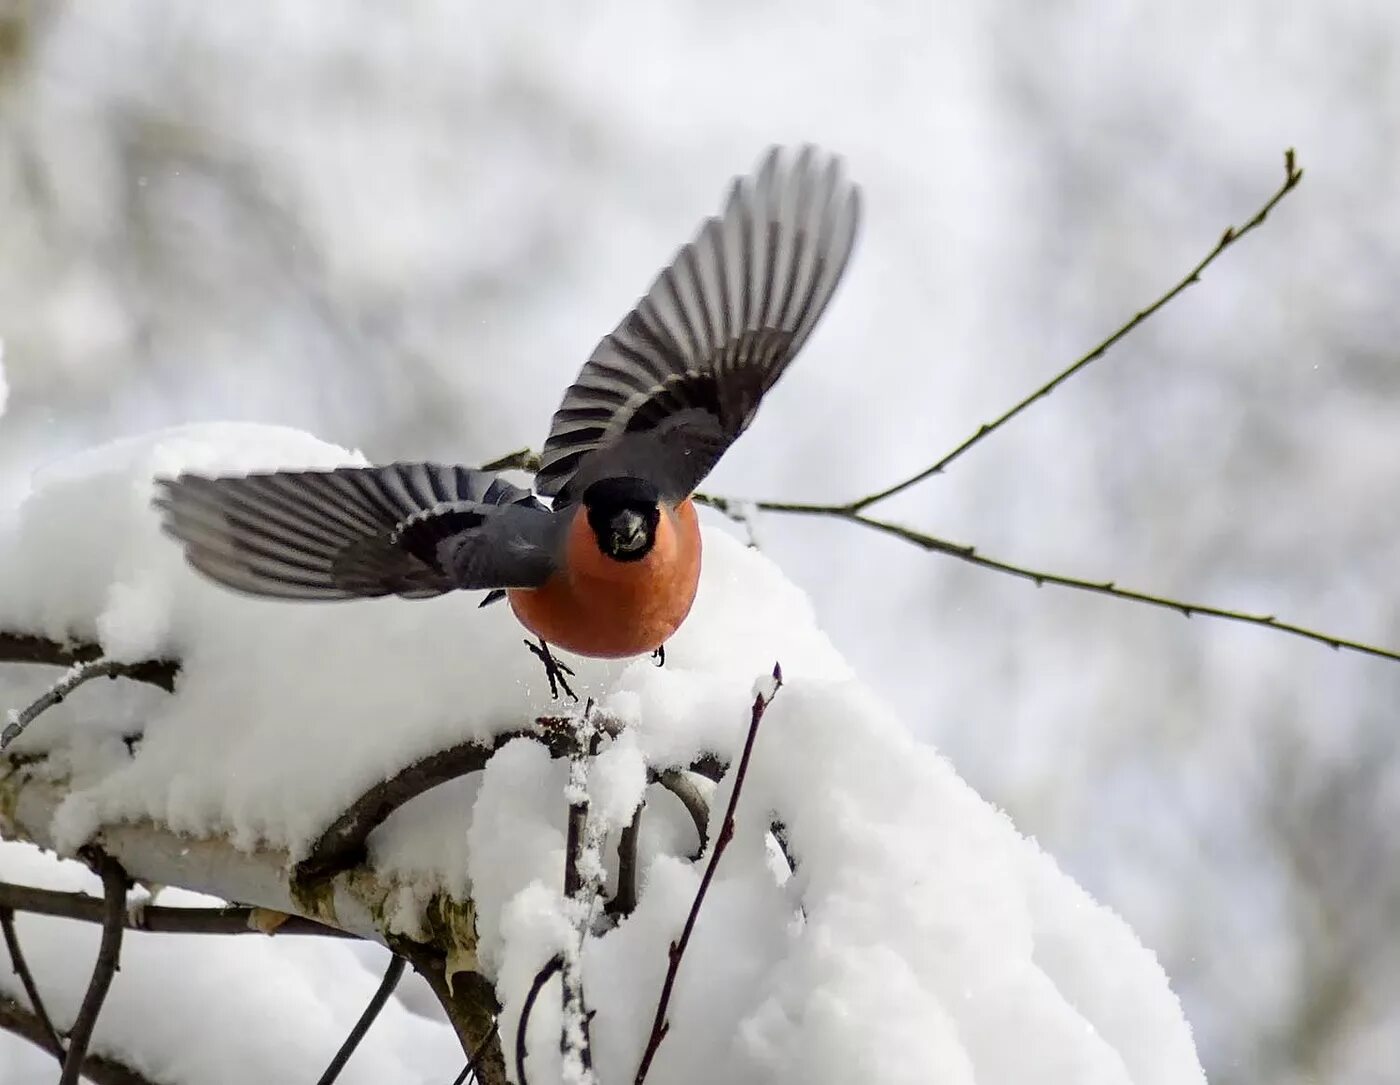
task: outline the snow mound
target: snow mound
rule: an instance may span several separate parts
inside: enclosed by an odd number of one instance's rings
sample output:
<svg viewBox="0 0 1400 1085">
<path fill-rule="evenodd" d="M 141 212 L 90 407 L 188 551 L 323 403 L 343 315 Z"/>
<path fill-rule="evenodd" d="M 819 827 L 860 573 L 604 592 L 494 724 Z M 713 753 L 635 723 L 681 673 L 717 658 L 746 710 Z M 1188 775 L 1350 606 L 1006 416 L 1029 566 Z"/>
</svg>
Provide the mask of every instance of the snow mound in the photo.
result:
<svg viewBox="0 0 1400 1085">
<path fill-rule="evenodd" d="M 718 531 L 706 531 L 704 572 L 694 613 L 668 646 L 666 663 L 576 660 L 577 689 L 627 728 L 602 754 L 589 780 L 595 811 L 614 836 L 645 794 L 640 901 L 635 914 L 585 946 L 583 962 L 600 1080 L 625 1080 L 636 1070 L 673 939 L 692 901 L 702 868 L 685 858 L 695 834 L 667 796 L 645 786 L 644 766 L 684 764 L 706 751 L 728 757 L 744 738 L 755 680 L 781 661 L 785 678 L 760 731 L 732 845 L 725 854 L 679 976 L 652 1082 L 979 1082 L 1173 1083 L 1202 1081 L 1188 1026 L 1157 962 L 1118 918 L 1092 901 L 1000 813 L 978 798 L 933 750 L 914 741 L 877 697 L 859 683 L 816 626 L 808 602 L 765 557 Z M 478 608 L 475 593 L 425 600 L 296 605 L 238 597 L 197 577 L 160 533 L 149 504 L 155 475 L 362 463 L 360 456 L 287 429 L 232 424 L 181 428 L 108 447 L 44 472 L 0 542 L 4 626 L 50 635 L 95 638 L 124 660 L 169 654 L 183 661 L 177 693 L 115 697 L 88 687 L 41 719 L 21 741 L 80 767 L 79 785 L 55 821 L 70 848 L 108 822 L 149 818 L 191 835 L 225 834 L 240 846 L 278 845 L 297 857 L 360 792 L 418 757 L 457 743 L 516 729 L 557 706 L 507 607 Z M 481 775 L 440 788 L 403 807 L 371 839 L 371 862 L 416 887 L 473 893 L 483 969 L 497 982 L 508 1039 L 535 971 L 571 937 L 561 892 L 567 767 L 526 739 L 507 745 Z M 529 1026 L 532 1077 L 558 1080 L 558 999 L 541 998 Z M 781 819 L 796 872 L 775 871 L 768 827 Z M 140 727 L 144 736 L 132 757 L 111 736 Z M 712 797 L 722 811 L 731 778 Z"/>
</svg>

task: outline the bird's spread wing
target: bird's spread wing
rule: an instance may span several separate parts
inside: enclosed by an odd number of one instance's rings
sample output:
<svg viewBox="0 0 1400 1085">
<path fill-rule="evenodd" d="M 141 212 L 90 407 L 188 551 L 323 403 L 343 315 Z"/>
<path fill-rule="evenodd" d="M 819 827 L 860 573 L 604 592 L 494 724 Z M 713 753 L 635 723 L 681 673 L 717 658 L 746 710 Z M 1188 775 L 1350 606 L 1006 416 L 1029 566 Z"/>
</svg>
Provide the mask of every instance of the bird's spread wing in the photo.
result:
<svg viewBox="0 0 1400 1085">
<path fill-rule="evenodd" d="M 556 551 L 554 517 L 526 491 L 488 473 L 455 466 L 403 463 L 385 466 L 314 471 L 283 471 L 213 479 L 189 474 L 160 482 L 156 504 L 164 513 L 164 529 L 183 544 L 189 564 L 223 585 L 250 594 L 283 598 L 328 600 L 391 595 L 426 597 L 461 588 L 537 586 L 552 573 Z"/>
<path fill-rule="evenodd" d="M 672 500 L 692 491 L 751 420 L 761 399 L 802 347 L 835 290 L 853 246 L 859 219 L 859 190 L 844 177 L 840 161 L 810 146 L 796 151 L 773 148 L 754 175 L 735 180 L 722 214 L 705 222 L 695 240 L 684 247 L 618 327 L 600 343 L 565 396 L 544 446 L 535 488 L 562 504 L 575 499 L 590 482 L 613 474 L 649 478 Z"/>
</svg>

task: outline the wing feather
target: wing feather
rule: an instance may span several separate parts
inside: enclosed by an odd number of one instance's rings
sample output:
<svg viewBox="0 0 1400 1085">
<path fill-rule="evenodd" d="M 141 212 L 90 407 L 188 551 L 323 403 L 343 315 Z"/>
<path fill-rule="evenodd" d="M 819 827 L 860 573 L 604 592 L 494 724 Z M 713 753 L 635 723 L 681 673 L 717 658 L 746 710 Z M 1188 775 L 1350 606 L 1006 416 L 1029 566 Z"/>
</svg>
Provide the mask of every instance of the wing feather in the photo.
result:
<svg viewBox="0 0 1400 1085">
<path fill-rule="evenodd" d="M 808 145 L 796 151 L 772 148 L 753 175 L 733 181 L 722 214 L 705 222 L 695 237 L 655 279 L 646 295 L 597 347 L 557 411 L 542 453 L 536 488 L 564 505 L 591 481 L 612 474 L 643 474 L 666 496 L 678 497 L 691 491 L 750 422 L 762 398 L 803 346 L 835 291 L 852 250 L 859 223 L 859 192 L 845 177 L 840 160 Z"/>
<path fill-rule="evenodd" d="M 343 599 L 397 594 L 408 597 L 425 597 L 460 588 L 524 586 L 538 582 L 553 569 L 553 518 L 528 492 L 491 474 L 457 466 L 403 463 L 379 467 L 259 473 L 241 477 L 210 478 L 189 474 L 158 482 L 157 506 L 163 511 L 165 531 L 183 543 L 189 564 L 225 586 L 254 595 L 300 599 Z"/>
</svg>

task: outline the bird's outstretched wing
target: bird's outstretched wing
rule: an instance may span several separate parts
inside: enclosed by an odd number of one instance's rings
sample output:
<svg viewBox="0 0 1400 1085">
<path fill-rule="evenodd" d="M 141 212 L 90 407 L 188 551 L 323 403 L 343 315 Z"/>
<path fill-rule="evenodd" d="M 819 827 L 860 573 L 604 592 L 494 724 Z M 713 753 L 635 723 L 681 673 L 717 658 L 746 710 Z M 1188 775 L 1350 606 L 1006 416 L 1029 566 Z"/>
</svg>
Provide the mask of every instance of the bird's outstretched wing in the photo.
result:
<svg viewBox="0 0 1400 1085">
<path fill-rule="evenodd" d="M 801 349 L 834 292 L 852 250 L 859 222 L 859 190 L 845 178 L 840 160 L 808 145 L 797 150 L 771 149 L 754 175 L 735 180 L 721 216 L 707 220 L 697 235 L 660 274 L 630 314 L 596 348 L 554 416 L 535 486 L 541 494 L 556 497 L 556 506 L 576 500 L 586 486 L 600 478 L 618 475 L 646 478 L 674 500 L 692 491 L 750 422 L 761 399 Z"/>
<path fill-rule="evenodd" d="M 190 565 L 223 585 L 249 594 L 291 599 L 331 600 L 390 595 L 425 598 L 455 589 L 537 586 L 554 570 L 554 517 L 528 492 L 488 473 L 462 467 L 400 462 L 388 466 L 311 471 L 283 471 L 214 479 L 189 474 L 158 482 L 157 507 L 164 511 L 164 530 L 182 543 Z"/>
</svg>

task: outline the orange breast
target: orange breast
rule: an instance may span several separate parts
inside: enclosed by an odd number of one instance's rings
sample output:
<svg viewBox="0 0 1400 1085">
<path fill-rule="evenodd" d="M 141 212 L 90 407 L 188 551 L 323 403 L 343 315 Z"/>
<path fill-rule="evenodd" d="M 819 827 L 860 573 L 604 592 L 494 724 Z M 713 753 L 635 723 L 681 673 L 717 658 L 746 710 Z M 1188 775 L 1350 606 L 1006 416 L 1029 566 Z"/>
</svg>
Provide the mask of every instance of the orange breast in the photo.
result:
<svg viewBox="0 0 1400 1085">
<path fill-rule="evenodd" d="M 602 554 L 582 509 L 574 517 L 566 546 L 567 566 L 538 589 L 511 589 L 507 594 L 513 611 L 525 627 L 551 645 L 586 656 L 620 658 L 652 652 L 671 636 L 688 614 L 695 595 L 700 568 L 701 544 L 697 514 L 688 498 L 673 510 L 663 506 L 652 550 L 638 562 L 618 562 Z"/>
</svg>

